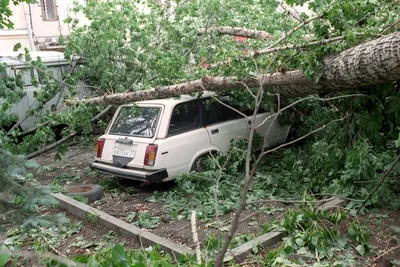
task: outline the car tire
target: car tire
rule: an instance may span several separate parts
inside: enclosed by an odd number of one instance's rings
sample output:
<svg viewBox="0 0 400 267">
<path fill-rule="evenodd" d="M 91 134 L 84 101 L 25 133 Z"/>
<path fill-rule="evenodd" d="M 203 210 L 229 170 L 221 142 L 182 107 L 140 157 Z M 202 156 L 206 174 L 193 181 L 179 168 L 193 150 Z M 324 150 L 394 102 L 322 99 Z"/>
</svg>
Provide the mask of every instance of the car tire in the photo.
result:
<svg viewBox="0 0 400 267">
<path fill-rule="evenodd" d="M 208 170 L 208 166 L 207 162 L 209 158 L 210 159 L 211 156 L 208 153 L 198 157 L 194 162 L 190 170 L 192 172 L 203 172 Z"/>
<path fill-rule="evenodd" d="M 104 132 L 104 128 L 98 124 L 98 121 L 94 122 L 91 122 L 92 132 L 92 134 L 99 135 L 103 133 Z"/>
<path fill-rule="evenodd" d="M 84 184 L 82 185 L 75 185 L 68 187 L 68 195 L 73 197 L 74 196 L 82 196 L 88 199 L 89 203 L 94 201 L 99 200 L 103 197 L 103 193 L 104 189 L 102 186 L 93 184 Z"/>
</svg>

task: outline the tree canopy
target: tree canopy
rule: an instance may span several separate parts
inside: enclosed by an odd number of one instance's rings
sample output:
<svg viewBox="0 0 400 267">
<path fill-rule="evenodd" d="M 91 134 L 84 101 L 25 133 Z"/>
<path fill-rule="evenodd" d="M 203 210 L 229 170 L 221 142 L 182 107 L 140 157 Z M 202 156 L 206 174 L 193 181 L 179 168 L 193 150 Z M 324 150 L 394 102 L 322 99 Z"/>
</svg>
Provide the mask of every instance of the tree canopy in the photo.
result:
<svg viewBox="0 0 400 267">
<path fill-rule="evenodd" d="M 88 79 L 99 88 L 100 95 L 131 90 L 139 90 L 180 83 L 209 76 L 234 76 L 240 79 L 251 78 L 263 73 L 275 73 L 279 71 L 301 70 L 307 78 L 317 81 L 321 77 L 323 69 L 323 58 L 336 54 L 348 48 L 396 31 L 399 18 L 398 12 L 399 6 L 391 1 L 329 1 L 317 0 L 308 2 L 300 1 L 288 1 L 286 7 L 300 14 L 296 20 L 285 12 L 279 11 L 280 2 L 273 0 L 251 1 L 151 1 L 134 4 L 130 1 L 117 1 L 91 2 L 85 6 L 77 6 L 73 11 L 78 12 L 82 11 L 90 20 L 90 24 L 80 27 L 71 19 L 73 34 L 68 37 L 66 55 L 84 55 L 87 63 L 79 72 L 82 77 Z M 247 33 L 256 30 L 269 38 L 253 38 Z M 304 5 L 300 8 L 292 7 L 293 4 Z"/>
<path fill-rule="evenodd" d="M 16 6 L 17 5 L 25 2 L 26 3 L 31 3 L 35 1 L 33 0 L 11 0 L 13 1 L 7 0 L 5 0 L 0 2 L 0 29 L 9 28 L 9 29 L 13 28 L 13 23 L 10 19 L 13 13 L 10 7 L 10 2 L 12 2 L 12 4 Z"/>
</svg>

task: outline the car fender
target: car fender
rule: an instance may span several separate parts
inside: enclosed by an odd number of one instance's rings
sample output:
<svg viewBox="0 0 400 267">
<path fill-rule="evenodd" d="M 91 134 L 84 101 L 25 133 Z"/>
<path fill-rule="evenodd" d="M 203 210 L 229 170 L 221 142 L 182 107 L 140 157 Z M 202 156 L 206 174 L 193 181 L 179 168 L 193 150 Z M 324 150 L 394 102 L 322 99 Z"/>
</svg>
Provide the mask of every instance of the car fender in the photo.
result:
<svg viewBox="0 0 400 267">
<path fill-rule="evenodd" d="M 203 149 L 197 152 L 192 159 L 189 165 L 189 169 L 188 172 L 190 170 L 196 160 L 200 157 L 204 155 L 209 154 L 210 151 L 213 152 L 219 153 L 221 149 L 217 146 L 210 146 L 208 147 Z"/>
</svg>

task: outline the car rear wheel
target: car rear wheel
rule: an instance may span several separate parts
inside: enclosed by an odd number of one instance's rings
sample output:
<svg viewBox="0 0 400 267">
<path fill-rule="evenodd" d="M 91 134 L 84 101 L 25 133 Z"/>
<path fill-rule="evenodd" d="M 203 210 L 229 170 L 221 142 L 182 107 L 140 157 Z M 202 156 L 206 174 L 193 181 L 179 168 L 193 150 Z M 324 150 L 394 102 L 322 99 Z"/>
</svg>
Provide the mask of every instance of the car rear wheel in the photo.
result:
<svg viewBox="0 0 400 267">
<path fill-rule="evenodd" d="M 209 170 L 208 161 L 213 157 L 208 153 L 198 157 L 194 162 L 190 170 L 192 173 L 192 171 L 197 172 L 203 172 Z M 212 154 L 216 154 L 218 152 L 214 151 L 213 150 Z"/>
</svg>

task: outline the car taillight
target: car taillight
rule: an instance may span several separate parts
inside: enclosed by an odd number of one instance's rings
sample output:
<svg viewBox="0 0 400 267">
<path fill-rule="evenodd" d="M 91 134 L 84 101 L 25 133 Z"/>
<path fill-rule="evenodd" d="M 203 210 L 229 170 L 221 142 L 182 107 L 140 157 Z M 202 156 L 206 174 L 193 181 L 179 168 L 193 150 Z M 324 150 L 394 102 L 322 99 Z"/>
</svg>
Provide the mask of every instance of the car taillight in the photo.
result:
<svg viewBox="0 0 400 267">
<path fill-rule="evenodd" d="M 157 152 L 158 147 L 156 146 L 158 145 L 148 145 L 146 148 L 145 156 L 144 161 L 144 165 L 149 166 L 154 166 Z"/>
<path fill-rule="evenodd" d="M 98 139 L 96 145 L 96 153 L 97 151 L 96 157 L 101 158 L 104 145 L 105 141 L 105 139 Z"/>
</svg>

